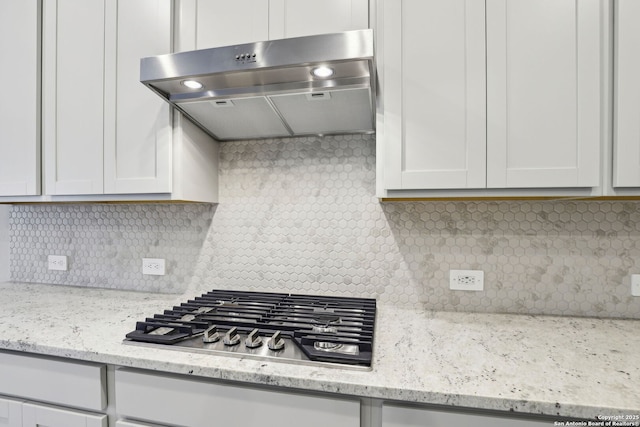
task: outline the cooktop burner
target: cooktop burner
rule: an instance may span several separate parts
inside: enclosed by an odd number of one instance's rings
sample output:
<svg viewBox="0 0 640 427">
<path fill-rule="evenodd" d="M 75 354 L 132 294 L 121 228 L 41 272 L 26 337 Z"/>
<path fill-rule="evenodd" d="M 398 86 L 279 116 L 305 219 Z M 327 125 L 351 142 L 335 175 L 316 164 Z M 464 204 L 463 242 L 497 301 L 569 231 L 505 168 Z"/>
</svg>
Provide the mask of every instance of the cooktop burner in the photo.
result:
<svg viewBox="0 0 640 427">
<path fill-rule="evenodd" d="M 150 346 L 159 346 L 187 351 L 221 354 L 252 358 L 264 358 L 291 363 L 316 364 L 362 369 L 371 369 L 376 303 L 375 299 L 334 297 L 218 290 L 213 290 L 207 293 L 137 323 L 135 330 L 127 334 L 125 343 Z"/>
</svg>

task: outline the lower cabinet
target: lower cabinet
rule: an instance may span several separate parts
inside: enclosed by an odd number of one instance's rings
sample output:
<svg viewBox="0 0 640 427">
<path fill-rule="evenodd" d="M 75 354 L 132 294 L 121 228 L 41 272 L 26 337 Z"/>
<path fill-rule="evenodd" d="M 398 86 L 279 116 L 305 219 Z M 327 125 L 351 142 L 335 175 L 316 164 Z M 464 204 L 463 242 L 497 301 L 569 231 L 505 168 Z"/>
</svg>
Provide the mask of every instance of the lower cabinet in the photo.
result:
<svg viewBox="0 0 640 427">
<path fill-rule="evenodd" d="M 266 424 L 281 427 L 298 427 L 302 425 L 306 427 L 360 427 L 360 401 L 356 398 L 328 396 L 327 395 L 266 389 L 218 382 L 198 378 L 164 374 L 123 368 L 115 371 L 115 391 L 116 407 L 119 417 L 175 426 L 192 427 L 210 427 L 214 425 L 226 426 L 239 425 L 246 427 L 262 427 Z"/>
<path fill-rule="evenodd" d="M 123 420 L 119 420 L 115 422 L 115 427 L 165 427 L 158 424 L 142 424 L 140 423 Z"/>
<path fill-rule="evenodd" d="M 0 350 L 0 427 L 202 427 L 225 426 L 260 427 L 266 426 L 294 427 L 541 427 L 553 424 L 553 419 L 502 412 L 484 412 L 453 408 L 448 410 L 411 404 L 304 391 L 294 391 L 181 375 L 129 368 L 110 367 L 100 364 Z M 107 387 L 110 391 L 107 403 Z"/>
<path fill-rule="evenodd" d="M 0 427 L 22 427 L 22 402 L 10 399 L 7 399 L 0 397 Z"/>
<path fill-rule="evenodd" d="M 29 403 L 24 403 L 22 409 L 22 415 L 23 419 L 22 424 L 23 427 L 40 427 L 44 426 L 49 427 L 108 427 L 108 420 L 106 415 L 100 414 L 93 414 L 69 409 L 46 406 Z"/>
<path fill-rule="evenodd" d="M 0 396 L 0 427 L 108 427 L 108 415 L 98 413 L 106 410 L 106 367 L 99 364 L 80 362 L 1 351 L 0 356 L 0 393 L 8 397 Z"/>
<path fill-rule="evenodd" d="M 92 413 L 64 408 L 24 402 L 0 397 L 0 427 L 108 427 L 108 420 L 106 415 Z"/>
<path fill-rule="evenodd" d="M 14 396 L 26 400 L 33 400 L 58 405 L 93 411 L 104 411 L 107 405 L 106 384 L 106 366 L 92 363 L 29 355 L 21 353 L 1 351 L 0 356 L 0 395 Z"/>
<path fill-rule="evenodd" d="M 391 404 L 384 404 L 382 412 L 382 427 L 449 427 L 453 426 L 460 427 L 539 427 L 551 425 L 550 421 L 545 421 L 529 420 L 521 418 L 509 417 L 508 414 L 497 416 L 474 413 L 469 413 L 453 412 L 406 406 Z"/>
</svg>

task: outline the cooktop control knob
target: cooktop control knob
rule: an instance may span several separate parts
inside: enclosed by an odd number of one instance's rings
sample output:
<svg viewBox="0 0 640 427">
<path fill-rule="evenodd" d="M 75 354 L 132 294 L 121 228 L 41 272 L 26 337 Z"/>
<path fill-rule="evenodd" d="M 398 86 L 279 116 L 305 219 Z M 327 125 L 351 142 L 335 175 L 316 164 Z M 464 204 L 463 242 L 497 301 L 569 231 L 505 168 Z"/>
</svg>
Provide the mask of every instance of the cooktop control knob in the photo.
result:
<svg viewBox="0 0 640 427">
<path fill-rule="evenodd" d="M 270 350 L 277 351 L 284 349 L 285 345 L 285 340 L 280 337 L 281 333 L 282 332 L 278 331 L 274 333 L 272 337 L 268 340 L 267 345 Z"/>
<path fill-rule="evenodd" d="M 212 325 L 206 329 L 203 335 L 203 342 L 206 343 L 214 343 L 220 340 L 220 335 L 218 331 L 217 332 L 217 327 L 216 325 Z"/>
<path fill-rule="evenodd" d="M 236 345 L 240 343 L 240 337 L 238 334 L 237 327 L 232 327 L 225 335 L 223 339 L 223 343 L 228 346 L 232 346 Z"/>
<path fill-rule="evenodd" d="M 251 331 L 245 341 L 245 346 L 248 348 L 256 348 L 262 345 L 262 339 L 259 335 L 259 330 L 256 328 Z"/>
</svg>

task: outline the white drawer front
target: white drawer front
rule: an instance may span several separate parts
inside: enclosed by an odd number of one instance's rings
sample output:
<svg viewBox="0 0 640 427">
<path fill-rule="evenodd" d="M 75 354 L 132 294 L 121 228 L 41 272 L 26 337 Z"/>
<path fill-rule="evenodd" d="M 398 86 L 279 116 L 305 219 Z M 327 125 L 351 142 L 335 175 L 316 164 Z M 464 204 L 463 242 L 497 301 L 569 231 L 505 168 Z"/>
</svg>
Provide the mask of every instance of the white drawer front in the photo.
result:
<svg viewBox="0 0 640 427">
<path fill-rule="evenodd" d="M 121 416 L 155 422 L 187 427 L 207 427 L 240 425 L 244 427 L 263 427 L 267 425 L 282 427 L 298 427 L 302 425 L 306 427 L 360 427 L 360 405 L 358 400 L 262 389 L 218 383 L 197 378 L 163 375 L 127 369 L 118 369 L 116 373 L 116 410 Z"/>
<path fill-rule="evenodd" d="M 5 399 L 0 397 L 0 427 L 22 427 L 22 402 L 14 400 L 9 399 Z"/>
<path fill-rule="evenodd" d="M 383 407 L 383 416 L 382 427 L 448 427 L 452 426 L 461 427 L 542 427 L 554 424 L 549 421 L 530 420 L 510 417 L 510 413 L 505 412 L 505 417 L 481 414 L 459 413 L 413 407 L 400 406 L 385 404 Z"/>
<path fill-rule="evenodd" d="M 133 422 L 125 420 L 120 420 L 116 421 L 115 427 L 166 427 L 158 424 L 143 424 L 135 422 Z"/>
<path fill-rule="evenodd" d="M 0 394 L 4 394 L 18 397 L 85 409 L 100 411 L 106 407 L 106 366 L 83 362 L 70 362 L 49 358 L 23 355 L 16 353 L 0 352 Z"/>
<path fill-rule="evenodd" d="M 86 412 L 65 409 L 27 403 L 23 404 L 23 427 L 107 427 L 108 421 L 107 415 L 86 413 Z"/>
</svg>

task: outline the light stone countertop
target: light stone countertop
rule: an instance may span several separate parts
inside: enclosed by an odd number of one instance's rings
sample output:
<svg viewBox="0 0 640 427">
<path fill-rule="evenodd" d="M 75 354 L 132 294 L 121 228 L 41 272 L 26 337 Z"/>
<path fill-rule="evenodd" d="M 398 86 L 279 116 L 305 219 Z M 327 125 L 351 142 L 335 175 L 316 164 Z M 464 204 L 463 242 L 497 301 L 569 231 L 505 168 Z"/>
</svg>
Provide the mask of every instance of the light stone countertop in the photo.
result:
<svg viewBox="0 0 640 427">
<path fill-rule="evenodd" d="M 599 415 L 640 415 L 640 321 L 559 317 L 442 312 L 414 310 L 378 305 L 372 371 L 355 371 L 297 365 L 134 346 L 121 344 L 125 334 L 135 329 L 135 322 L 197 295 L 168 295 L 61 286 L 15 283 L 1 283 L 0 288 L 0 348 L 145 369 L 213 378 L 394 400 L 583 418 L 593 418 Z"/>
</svg>

